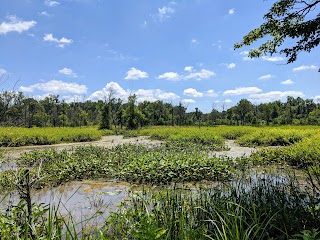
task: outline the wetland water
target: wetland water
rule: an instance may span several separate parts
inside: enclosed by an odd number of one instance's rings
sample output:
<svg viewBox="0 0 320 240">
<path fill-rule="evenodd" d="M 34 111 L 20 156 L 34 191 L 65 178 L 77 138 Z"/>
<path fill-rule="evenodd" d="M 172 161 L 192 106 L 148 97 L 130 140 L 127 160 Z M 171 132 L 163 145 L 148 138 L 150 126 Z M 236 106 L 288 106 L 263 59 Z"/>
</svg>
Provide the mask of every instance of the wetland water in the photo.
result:
<svg viewBox="0 0 320 240">
<path fill-rule="evenodd" d="M 73 181 L 54 188 L 47 188 L 33 192 L 33 202 L 40 203 L 50 203 L 56 205 L 60 203 L 60 212 L 67 215 L 69 212 L 76 223 L 80 222 L 85 219 L 93 217 L 91 221 L 95 224 L 103 224 L 104 220 L 108 216 L 110 212 L 115 211 L 122 200 L 128 198 L 128 191 L 140 191 L 143 186 L 136 186 L 121 182 L 115 182 L 102 180 L 100 181 Z M 35 146 L 12 148 L 8 150 L 5 159 L 9 162 L 3 165 L 0 170 L 14 169 L 16 166 L 14 160 L 22 153 L 34 150 L 39 150 L 51 148 L 60 149 L 72 149 L 72 147 L 90 145 L 106 147 L 111 147 L 123 144 L 136 144 L 159 145 L 162 141 L 152 141 L 145 137 L 140 137 L 124 139 L 122 136 L 104 136 L 101 140 L 93 142 L 77 143 L 62 144 L 42 146 Z M 229 151 L 211 152 L 210 155 L 220 157 L 224 156 L 234 158 L 245 156 L 249 156 L 258 149 L 238 146 L 233 140 L 227 140 L 226 144 L 230 149 Z M 196 188 L 201 185 L 208 186 L 217 184 L 210 182 L 204 182 L 196 185 L 188 184 L 182 186 L 189 188 Z M 16 202 L 17 196 L 8 197 L 0 204 L 4 207 L 11 201 Z M 284 178 L 280 172 L 273 174 L 271 178 Z M 257 169 L 251 172 L 253 175 L 262 170 Z"/>
</svg>

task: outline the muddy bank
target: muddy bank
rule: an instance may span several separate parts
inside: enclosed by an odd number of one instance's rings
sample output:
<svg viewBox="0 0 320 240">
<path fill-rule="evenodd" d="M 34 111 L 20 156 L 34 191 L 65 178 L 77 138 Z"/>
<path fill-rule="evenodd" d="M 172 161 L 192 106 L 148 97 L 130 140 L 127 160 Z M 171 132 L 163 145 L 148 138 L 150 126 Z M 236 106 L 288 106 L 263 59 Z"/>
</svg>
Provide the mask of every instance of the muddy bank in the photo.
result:
<svg viewBox="0 0 320 240">
<path fill-rule="evenodd" d="M 245 156 L 249 157 L 252 153 L 258 150 L 257 148 L 243 147 L 236 144 L 234 140 L 226 140 L 225 142 L 226 146 L 231 150 L 225 151 L 214 151 L 210 153 L 210 156 L 224 157 L 224 156 L 232 158 L 235 158 Z"/>
</svg>

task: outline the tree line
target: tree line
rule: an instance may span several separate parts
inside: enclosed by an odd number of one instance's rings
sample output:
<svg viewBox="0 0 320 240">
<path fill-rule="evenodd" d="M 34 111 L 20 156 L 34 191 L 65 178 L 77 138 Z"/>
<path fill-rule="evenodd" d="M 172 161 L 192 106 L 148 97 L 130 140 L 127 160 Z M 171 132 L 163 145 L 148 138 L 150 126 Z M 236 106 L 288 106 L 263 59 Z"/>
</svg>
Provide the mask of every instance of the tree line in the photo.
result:
<svg viewBox="0 0 320 240">
<path fill-rule="evenodd" d="M 96 102 L 88 101 L 66 103 L 64 100 L 60 101 L 58 95 L 50 95 L 42 100 L 38 100 L 24 96 L 21 92 L 8 91 L 0 93 L 0 126 L 43 127 L 75 127 L 97 125 L 105 129 L 122 128 L 135 129 L 145 126 L 165 125 L 169 126 L 182 125 L 264 125 L 297 124 L 309 124 L 316 125 L 320 124 L 320 104 L 315 102 L 311 99 L 303 99 L 299 97 L 287 97 L 286 102 L 277 101 L 255 105 L 246 99 L 242 99 L 234 106 L 228 109 L 219 111 L 214 107 L 210 113 L 203 113 L 197 108 L 191 112 L 187 112 L 186 106 L 180 102 L 176 105 L 158 100 L 153 102 L 148 101 L 138 102 L 135 95 L 129 96 L 128 101 L 124 102 L 120 99 L 113 98 L 111 94 L 105 101 L 100 100 Z"/>
</svg>

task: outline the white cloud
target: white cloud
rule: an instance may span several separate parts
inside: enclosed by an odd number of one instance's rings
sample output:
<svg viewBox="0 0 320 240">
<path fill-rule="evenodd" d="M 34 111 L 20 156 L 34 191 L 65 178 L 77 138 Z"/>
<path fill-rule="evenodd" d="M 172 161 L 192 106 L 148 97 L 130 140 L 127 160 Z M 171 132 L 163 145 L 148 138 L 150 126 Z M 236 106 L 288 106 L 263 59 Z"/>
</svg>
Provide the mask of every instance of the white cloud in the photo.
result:
<svg viewBox="0 0 320 240">
<path fill-rule="evenodd" d="M 145 101 L 149 101 L 153 102 L 159 100 L 169 100 L 178 99 L 179 97 L 179 96 L 171 92 L 166 92 L 159 89 L 140 89 L 136 91 L 133 91 L 133 93 L 137 95 L 137 101 L 140 102 Z"/>
<path fill-rule="evenodd" d="M 249 95 L 248 100 L 257 103 L 262 103 L 271 102 L 277 100 L 285 100 L 287 96 L 298 97 L 304 97 L 304 95 L 302 92 L 298 91 L 283 91 L 285 92 L 277 91 L 269 91 L 271 92 L 254 94 Z"/>
<path fill-rule="evenodd" d="M 133 67 L 129 70 L 128 69 L 127 76 L 126 75 L 125 79 L 130 80 L 135 80 L 143 78 L 148 78 L 148 73 L 140 70 Z"/>
<path fill-rule="evenodd" d="M 45 4 L 50 7 L 58 6 L 60 3 L 56 1 L 52 0 L 45 0 Z"/>
<path fill-rule="evenodd" d="M 192 69 L 194 68 L 190 66 L 186 66 L 184 70 L 189 73 L 186 75 L 181 75 L 175 72 L 167 72 L 158 76 L 158 79 L 163 79 L 167 80 L 176 81 L 183 80 L 194 79 L 198 80 L 207 79 L 216 75 L 214 71 L 207 70 L 205 69 L 201 69 L 200 71 L 196 71 Z"/>
<path fill-rule="evenodd" d="M 200 43 L 196 38 L 192 38 L 194 39 L 191 39 L 191 43 L 194 45 L 196 45 Z"/>
<path fill-rule="evenodd" d="M 302 66 L 294 68 L 293 71 L 297 71 L 312 70 L 318 70 L 319 68 L 317 66 L 313 65 L 308 66 L 306 65 L 302 65 Z"/>
<path fill-rule="evenodd" d="M 158 8 L 158 14 L 157 16 L 158 18 L 161 22 L 166 20 L 166 19 L 170 18 L 171 15 L 175 13 L 175 9 L 170 6 L 165 6 L 161 8 Z"/>
<path fill-rule="evenodd" d="M 287 80 L 283 81 L 282 80 L 281 84 L 288 85 L 295 83 L 290 79 Z"/>
<path fill-rule="evenodd" d="M 181 77 L 178 73 L 174 72 L 167 72 L 163 74 L 158 76 L 158 79 L 163 79 L 173 81 L 177 81 L 181 79 Z"/>
<path fill-rule="evenodd" d="M 37 13 L 42 16 L 47 16 L 47 17 L 51 16 L 48 12 L 44 11 Z"/>
<path fill-rule="evenodd" d="M 52 42 L 57 43 L 59 47 L 64 48 L 65 45 L 68 45 L 72 43 L 73 41 L 72 39 L 68 39 L 64 37 L 60 38 L 60 39 L 53 37 L 53 34 L 45 34 L 43 38 L 44 41 Z"/>
<path fill-rule="evenodd" d="M 6 34 L 10 32 L 16 32 L 20 33 L 24 31 L 26 31 L 33 27 L 37 24 L 37 22 L 32 20 L 33 21 L 24 21 L 20 19 L 19 19 L 15 16 L 8 16 L 10 17 L 6 17 L 10 20 L 7 22 L 2 22 L 0 25 L 0 35 L 2 34 Z"/>
<path fill-rule="evenodd" d="M 197 102 L 192 99 L 184 99 L 180 101 L 182 102 L 180 103 L 185 104 L 191 104 Z"/>
<path fill-rule="evenodd" d="M 127 99 L 130 94 L 130 92 L 123 89 L 118 83 L 114 82 L 110 82 L 101 90 L 97 91 L 93 93 L 89 96 L 88 100 L 96 101 L 101 100 L 107 100 L 111 92 L 113 95 L 113 97 L 118 99 L 119 98 L 123 100 L 127 100 Z"/>
<path fill-rule="evenodd" d="M 200 92 L 199 93 L 196 89 L 190 88 L 186 89 L 183 91 L 183 93 L 185 96 L 194 97 L 203 97 L 204 94 Z"/>
<path fill-rule="evenodd" d="M 226 103 L 231 103 L 233 101 L 231 99 L 227 99 L 223 101 Z"/>
<path fill-rule="evenodd" d="M 316 96 L 313 98 L 315 102 L 320 103 L 320 95 L 318 96 Z"/>
<path fill-rule="evenodd" d="M 269 74 L 268 75 L 264 75 L 258 78 L 258 80 L 267 80 L 273 78 L 273 76 Z"/>
<path fill-rule="evenodd" d="M 239 87 L 241 88 L 237 88 L 233 90 L 228 90 L 224 92 L 223 91 L 223 95 L 237 95 L 250 94 L 254 94 L 262 92 L 262 90 L 256 87 Z"/>
<path fill-rule="evenodd" d="M 248 56 L 249 52 L 250 51 L 243 51 L 238 54 L 245 56 Z"/>
<path fill-rule="evenodd" d="M 235 13 L 235 8 L 233 8 L 229 10 L 228 13 L 231 15 Z"/>
<path fill-rule="evenodd" d="M 243 56 L 243 60 L 246 61 L 251 61 L 255 59 L 253 58 L 251 58 L 247 55 L 249 55 L 249 51 L 243 51 L 239 53 L 239 54 Z"/>
<path fill-rule="evenodd" d="M 78 95 L 67 95 L 60 97 L 67 103 L 78 102 L 82 102 L 84 100 L 84 96 Z"/>
<path fill-rule="evenodd" d="M 75 72 L 74 73 L 72 69 L 66 68 L 62 68 L 64 69 L 60 69 L 58 72 L 61 74 L 62 74 L 72 77 L 77 77 L 77 74 Z"/>
<path fill-rule="evenodd" d="M 166 92 L 159 89 L 157 89 L 154 91 L 156 96 L 161 100 L 165 100 L 176 99 L 180 98 L 177 94 L 170 92 Z"/>
<path fill-rule="evenodd" d="M 158 89 L 139 89 L 136 91 L 123 89 L 118 83 L 114 82 L 111 82 L 106 85 L 106 87 L 99 91 L 94 92 L 88 99 L 93 101 L 102 100 L 107 100 L 110 93 L 112 93 L 113 97 L 122 99 L 125 103 L 126 102 L 129 95 L 136 94 L 137 96 L 137 101 L 140 102 L 147 100 L 147 101 L 168 100 L 172 100 L 180 98 L 179 96 L 174 93 L 170 92 L 168 92 Z"/>
<path fill-rule="evenodd" d="M 198 72 L 193 72 L 188 75 L 185 76 L 184 79 L 194 79 L 198 80 L 207 79 L 216 75 L 215 72 L 209 70 L 203 69 L 202 69 Z"/>
<path fill-rule="evenodd" d="M 229 69 L 235 68 L 236 66 L 236 64 L 234 63 L 229 63 L 231 64 L 226 64 L 226 67 Z"/>
<path fill-rule="evenodd" d="M 211 89 L 211 90 L 206 91 L 205 96 L 211 97 L 215 97 L 218 96 L 218 92 L 217 94 L 214 90 Z"/>
<path fill-rule="evenodd" d="M 8 72 L 4 69 L 1 69 L 0 67 L 0 77 L 5 74 Z"/>
<path fill-rule="evenodd" d="M 83 94 L 87 92 L 87 87 L 84 85 L 80 85 L 76 83 L 66 82 L 65 82 L 58 80 L 50 80 L 50 81 L 43 83 L 39 83 L 31 85 L 27 87 L 23 86 L 20 87 L 19 90 L 27 92 L 32 92 L 35 90 L 37 90 L 50 93 L 59 94 L 68 93 L 79 94 Z"/>
<path fill-rule="evenodd" d="M 285 59 L 279 56 L 271 57 L 266 56 L 262 56 L 262 59 L 266 61 L 268 61 L 275 62 L 284 60 Z"/>
<path fill-rule="evenodd" d="M 192 66 L 187 66 L 183 69 L 188 72 L 192 72 L 194 67 Z"/>
</svg>

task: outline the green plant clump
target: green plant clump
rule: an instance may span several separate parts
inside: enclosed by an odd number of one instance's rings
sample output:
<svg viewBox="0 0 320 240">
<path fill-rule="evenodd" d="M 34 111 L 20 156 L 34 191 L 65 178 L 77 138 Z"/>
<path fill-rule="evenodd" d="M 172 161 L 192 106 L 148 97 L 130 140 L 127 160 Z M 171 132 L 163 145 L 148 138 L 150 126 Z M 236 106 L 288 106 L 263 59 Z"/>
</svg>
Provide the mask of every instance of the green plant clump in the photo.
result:
<svg viewBox="0 0 320 240">
<path fill-rule="evenodd" d="M 319 228 L 320 216 L 316 194 L 301 189 L 295 181 L 285 181 L 257 176 L 253 176 L 249 179 L 240 180 L 233 184 L 222 184 L 216 187 L 196 190 L 180 189 L 175 189 L 160 191 L 143 191 L 138 195 L 133 193 L 130 202 L 124 202 L 117 212 L 112 214 L 106 221 L 106 228 L 103 233 L 107 239 L 191 239 L 290 239 L 310 235 L 319 235 L 319 231 L 313 229 Z M 306 239 L 317 239 L 315 238 L 302 238 Z"/>
</svg>

